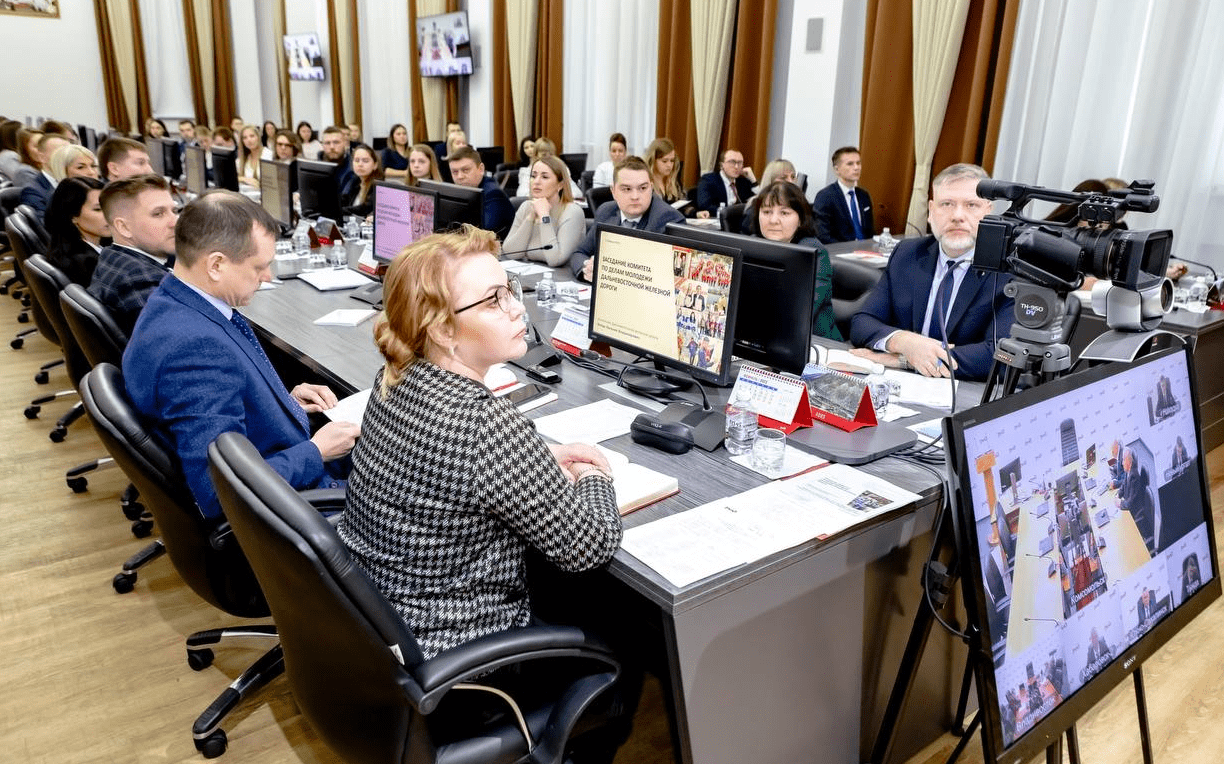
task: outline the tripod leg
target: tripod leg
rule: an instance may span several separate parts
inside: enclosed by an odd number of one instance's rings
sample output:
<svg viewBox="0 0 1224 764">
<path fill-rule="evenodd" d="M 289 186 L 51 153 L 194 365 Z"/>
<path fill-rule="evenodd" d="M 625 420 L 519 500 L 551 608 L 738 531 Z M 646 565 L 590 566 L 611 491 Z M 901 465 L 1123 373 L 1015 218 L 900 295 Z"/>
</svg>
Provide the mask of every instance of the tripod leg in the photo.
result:
<svg viewBox="0 0 1224 764">
<path fill-rule="evenodd" d="M 1062 760 L 1062 738 L 1060 735 L 1046 750 L 1046 760 L 1047 764 L 1061 764 Z"/>
<path fill-rule="evenodd" d="M 1080 764 L 1077 730 L 1073 724 L 1066 732 L 1067 747 L 1068 751 L 1068 756 L 1070 764 Z"/>
<path fill-rule="evenodd" d="M 953 764 L 958 759 L 974 736 L 981 724 L 981 714 L 977 713 L 974 717 L 949 756 L 946 760 L 944 764 Z"/>
<path fill-rule="evenodd" d="M 973 675 L 971 658 L 967 656 L 958 703 L 957 710 L 952 729 L 953 733 L 962 736 L 969 736 L 969 732 L 964 726 L 968 700 L 970 692 Z M 975 723 L 979 720 L 975 719 Z"/>
<path fill-rule="evenodd" d="M 1148 720 L 1146 709 L 1146 699 L 1141 667 L 1137 667 L 1133 674 L 1135 688 L 1136 702 L 1143 758 L 1145 764 L 1153 764 L 1153 758 Z"/>
</svg>

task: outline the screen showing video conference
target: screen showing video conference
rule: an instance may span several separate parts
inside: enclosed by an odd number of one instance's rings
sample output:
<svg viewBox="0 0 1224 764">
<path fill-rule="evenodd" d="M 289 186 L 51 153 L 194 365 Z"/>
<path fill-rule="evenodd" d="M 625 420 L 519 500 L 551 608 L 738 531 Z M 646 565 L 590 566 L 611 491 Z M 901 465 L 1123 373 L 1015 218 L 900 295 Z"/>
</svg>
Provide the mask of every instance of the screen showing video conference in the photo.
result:
<svg viewBox="0 0 1224 764">
<path fill-rule="evenodd" d="M 728 326 L 734 294 L 735 255 L 699 250 L 665 238 L 611 229 L 600 231 L 596 262 L 590 327 L 592 334 L 633 352 L 642 352 L 669 365 L 682 367 L 705 378 L 725 378 L 731 362 L 730 347 L 733 327 Z"/>
<path fill-rule="evenodd" d="M 433 233 L 436 201 L 434 196 L 430 193 L 391 183 L 380 183 L 376 187 L 374 205 L 374 225 L 373 252 L 376 259 L 383 262 L 390 262 L 405 247 Z"/>
<path fill-rule="evenodd" d="M 1186 353 L 1178 352 L 1128 366 L 1125 370 L 1051 396 L 1013 412 L 965 428 L 963 449 L 969 474 L 960 476 L 972 504 L 973 533 L 987 609 L 982 627 L 991 651 L 1003 743 L 1009 747 L 1214 577 L 1208 521 L 1210 510 L 1202 476 Z M 968 523 L 967 506 L 959 514 Z"/>
</svg>

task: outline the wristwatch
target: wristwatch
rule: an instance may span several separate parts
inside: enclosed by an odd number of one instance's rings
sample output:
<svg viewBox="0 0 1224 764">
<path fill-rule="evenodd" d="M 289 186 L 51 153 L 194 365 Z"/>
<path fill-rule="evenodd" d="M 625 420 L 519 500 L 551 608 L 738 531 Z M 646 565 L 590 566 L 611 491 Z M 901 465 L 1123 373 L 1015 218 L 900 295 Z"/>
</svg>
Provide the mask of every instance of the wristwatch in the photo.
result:
<svg viewBox="0 0 1224 764">
<path fill-rule="evenodd" d="M 545 215 L 540 218 L 540 222 L 544 224 L 550 224 L 551 222 L 551 218 L 549 215 Z"/>
</svg>

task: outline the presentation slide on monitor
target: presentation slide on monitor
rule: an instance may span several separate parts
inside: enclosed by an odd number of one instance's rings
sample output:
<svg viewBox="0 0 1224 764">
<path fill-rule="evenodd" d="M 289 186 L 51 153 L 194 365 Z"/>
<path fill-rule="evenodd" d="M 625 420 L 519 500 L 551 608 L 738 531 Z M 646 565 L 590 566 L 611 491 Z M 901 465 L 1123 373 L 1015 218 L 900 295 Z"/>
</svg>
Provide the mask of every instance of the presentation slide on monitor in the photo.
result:
<svg viewBox="0 0 1224 764">
<path fill-rule="evenodd" d="M 992 648 L 1005 741 L 1008 745 L 1107 665 L 1213 576 L 1196 453 L 1197 444 L 1184 356 L 1177 354 L 1137 367 L 965 430 L 976 538 L 987 607 L 983 627 Z"/>
<path fill-rule="evenodd" d="M 612 231 L 604 231 L 600 244 L 592 327 L 595 332 L 623 339 L 649 352 L 717 373 L 726 337 L 725 327 L 734 261 L 732 257 L 623 235 Z"/>
<path fill-rule="evenodd" d="M 431 234 L 433 230 L 435 199 L 428 194 L 414 193 L 406 188 L 400 189 L 386 185 L 379 185 L 376 190 L 374 205 L 374 256 L 389 262 L 407 246 Z"/>
</svg>

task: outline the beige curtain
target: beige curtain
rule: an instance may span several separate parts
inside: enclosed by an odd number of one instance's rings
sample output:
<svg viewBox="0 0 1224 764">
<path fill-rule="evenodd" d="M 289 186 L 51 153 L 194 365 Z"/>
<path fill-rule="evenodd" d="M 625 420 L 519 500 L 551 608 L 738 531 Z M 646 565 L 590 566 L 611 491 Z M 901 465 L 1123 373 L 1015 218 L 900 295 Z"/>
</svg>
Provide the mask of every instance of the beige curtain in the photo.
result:
<svg viewBox="0 0 1224 764">
<path fill-rule="evenodd" d="M 127 129 L 134 133 L 142 133 L 143 127 L 138 92 L 137 57 L 138 53 L 133 43 L 133 7 L 129 0 L 103 0 L 108 14 L 114 57 L 125 110 L 126 126 L 118 123 L 114 126 Z"/>
<path fill-rule="evenodd" d="M 288 63 L 282 49 L 277 55 L 278 65 L 278 80 L 279 98 L 284 126 L 289 129 L 295 128 L 292 112 L 291 91 L 288 73 Z M 284 0 L 274 0 L 273 5 L 273 35 L 279 46 L 287 30 L 287 24 Z"/>
<path fill-rule="evenodd" d="M 538 0 L 506 0 L 507 46 L 509 57 L 509 66 L 511 93 L 514 106 L 514 119 L 516 131 L 516 144 L 525 136 L 531 134 L 533 122 L 538 14 Z M 560 141 L 560 136 L 554 136 L 553 141 Z"/>
<path fill-rule="evenodd" d="M 355 0 L 336 0 L 332 6 L 335 35 L 335 47 L 332 52 L 332 60 L 339 63 L 333 66 L 335 82 L 333 86 L 333 97 L 338 93 L 340 102 L 334 105 L 334 114 L 341 124 L 355 123 L 360 124 L 362 119 L 360 83 L 359 58 L 359 34 Z"/>
<path fill-rule="evenodd" d="M 913 66 L 912 71 L 915 171 L 908 210 L 906 230 L 926 231 L 928 190 L 933 157 L 939 138 L 955 73 L 970 0 L 913 0 L 912 10 L 913 32 Z"/>
<path fill-rule="evenodd" d="M 446 102 L 446 79 L 437 77 L 422 77 L 421 81 L 422 103 L 427 136 L 431 137 L 438 136 L 440 140 L 445 140 Z M 446 0 L 417 0 L 416 6 L 417 18 L 447 12 Z"/>
<path fill-rule="evenodd" d="M 208 125 L 220 124 L 215 108 L 216 88 L 216 74 L 214 66 L 212 0 L 188 0 L 191 4 L 192 16 L 195 26 L 194 40 L 196 49 L 195 54 L 199 67 L 202 104 L 196 104 L 197 117 Z"/>
<path fill-rule="evenodd" d="M 690 10 L 693 94 L 699 159 L 702 172 L 711 171 L 717 163 L 729 72 L 736 8 L 736 0 L 691 0 Z"/>
</svg>

